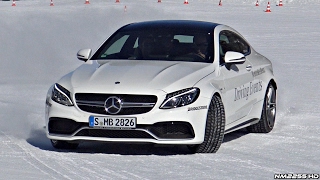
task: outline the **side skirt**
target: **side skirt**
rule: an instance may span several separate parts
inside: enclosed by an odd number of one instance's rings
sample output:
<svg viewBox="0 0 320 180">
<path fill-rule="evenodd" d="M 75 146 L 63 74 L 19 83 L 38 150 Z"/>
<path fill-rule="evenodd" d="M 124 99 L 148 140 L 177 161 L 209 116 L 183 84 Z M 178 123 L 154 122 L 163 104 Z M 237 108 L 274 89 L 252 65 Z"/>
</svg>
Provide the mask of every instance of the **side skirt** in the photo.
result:
<svg viewBox="0 0 320 180">
<path fill-rule="evenodd" d="M 225 129 L 225 134 L 229 133 L 233 131 L 235 131 L 239 129 L 243 128 L 256 123 L 260 121 L 259 120 L 258 118 L 255 118 L 251 119 L 240 124 L 234 126 L 226 130 Z"/>
</svg>

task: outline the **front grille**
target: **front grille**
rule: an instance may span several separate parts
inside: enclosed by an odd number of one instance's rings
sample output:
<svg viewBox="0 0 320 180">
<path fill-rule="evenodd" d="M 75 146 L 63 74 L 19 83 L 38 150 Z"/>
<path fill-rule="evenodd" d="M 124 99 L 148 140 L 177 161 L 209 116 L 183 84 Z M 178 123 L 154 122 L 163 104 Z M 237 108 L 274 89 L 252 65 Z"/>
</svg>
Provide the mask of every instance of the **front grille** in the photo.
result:
<svg viewBox="0 0 320 180">
<path fill-rule="evenodd" d="M 77 106 L 82 110 L 87 112 L 105 115 L 111 115 L 110 113 L 106 112 L 104 105 L 105 101 L 111 96 L 115 96 L 121 99 L 122 103 L 124 103 L 124 105 L 121 110 L 116 114 L 119 115 L 126 115 L 141 114 L 149 112 L 154 106 L 155 105 L 157 101 L 157 97 L 153 95 L 138 95 L 116 94 L 103 94 L 81 93 L 76 93 L 75 96 Z"/>
</svg>

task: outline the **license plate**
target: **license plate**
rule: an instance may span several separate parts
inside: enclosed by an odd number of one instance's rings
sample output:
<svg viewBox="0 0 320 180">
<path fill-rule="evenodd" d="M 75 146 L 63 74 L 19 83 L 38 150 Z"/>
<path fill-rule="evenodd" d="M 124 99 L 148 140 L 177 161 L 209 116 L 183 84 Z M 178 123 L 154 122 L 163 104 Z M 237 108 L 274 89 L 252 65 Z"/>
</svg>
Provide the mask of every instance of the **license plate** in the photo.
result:
<svg viewBox="0 0 320 180">
<path fill-rule="evenodd" d="M 90 116 L 89 119 L 89 126 L 91 127 L 110 128 L 136 128 L 136 117 L 104 117 Z"/>
</svg>

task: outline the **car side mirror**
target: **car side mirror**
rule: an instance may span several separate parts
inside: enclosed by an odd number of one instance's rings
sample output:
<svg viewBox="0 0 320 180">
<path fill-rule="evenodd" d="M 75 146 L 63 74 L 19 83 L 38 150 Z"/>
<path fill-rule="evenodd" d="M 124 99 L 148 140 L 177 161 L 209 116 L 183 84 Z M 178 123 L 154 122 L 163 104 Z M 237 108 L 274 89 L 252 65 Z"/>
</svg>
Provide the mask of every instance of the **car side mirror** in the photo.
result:
<svg viewBox="0 0 320 180">
<path fill-rule="evenodd" d="M 77 58 L 82 61 L 86 61 L 85 62 L 90 58 L 92 50 L 90 49 L 83 49 L 79 50 L 77 54 Z"/>
<path fill-rule="evenodd" d="M 244 55 L 241 53 L 232 51 L 228 51 L 227 53 L 226 51 L 225 58 L 225 63 L 241 63 L 246 61 L 244 60 L 246 60 Z"/>
</svg>

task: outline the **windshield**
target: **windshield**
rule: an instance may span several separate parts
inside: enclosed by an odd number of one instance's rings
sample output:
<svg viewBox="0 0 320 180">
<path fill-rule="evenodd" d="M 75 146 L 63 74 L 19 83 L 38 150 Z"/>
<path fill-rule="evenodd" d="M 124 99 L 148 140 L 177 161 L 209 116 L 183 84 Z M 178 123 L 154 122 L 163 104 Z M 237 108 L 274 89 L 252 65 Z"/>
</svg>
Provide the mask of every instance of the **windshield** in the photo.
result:
<svg viewBox="0 0 320 180">
<path fill-rule="evenodd" d="M 169 30 L 166 28 L 165 30 L 161 29 L 149 31 L 148 30 L 138 31 L 118 31 L 105 42 L 94 55 L 92 58 L 93 60 L 116 59 L 151 60 L 176 61 L 202 62 L 209 63 L 213 63 L 213 36 L 209 33 L 192 31 L 175 29 Z"/>
</svg>

